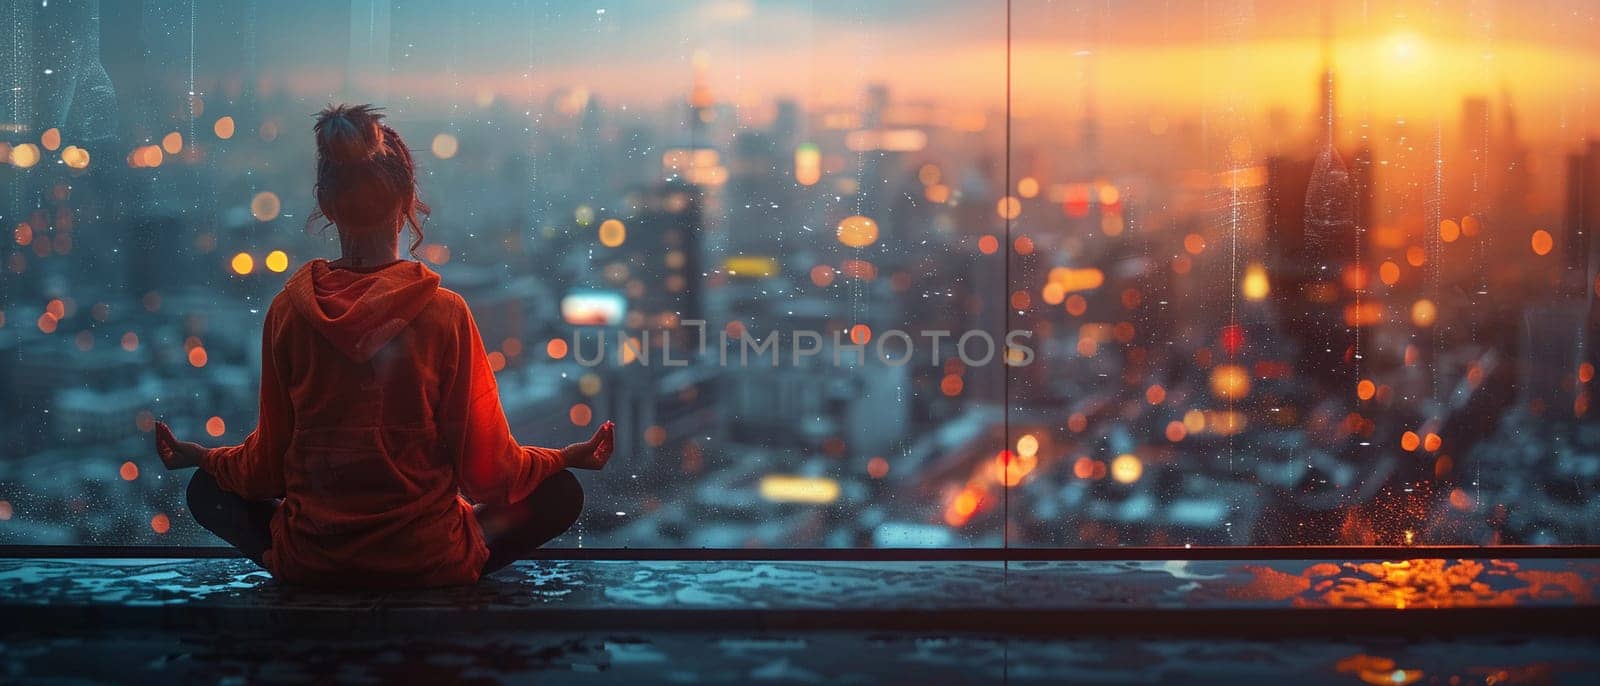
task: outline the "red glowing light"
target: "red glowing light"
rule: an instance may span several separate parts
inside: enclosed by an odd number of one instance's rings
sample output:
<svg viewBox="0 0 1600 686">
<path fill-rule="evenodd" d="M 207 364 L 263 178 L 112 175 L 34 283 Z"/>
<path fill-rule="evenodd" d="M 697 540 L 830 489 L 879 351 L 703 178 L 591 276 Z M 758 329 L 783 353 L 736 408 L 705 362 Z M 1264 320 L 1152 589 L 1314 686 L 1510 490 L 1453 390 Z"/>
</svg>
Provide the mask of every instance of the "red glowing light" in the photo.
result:
<svg viewBox="0 0 1600 686">
<path fill-rule="evenodd" d="M 1235 324 L 1231 324 L 1222 328 L 1220 336 L 1220 345 L 1229 357 L 1235 357 L 1245 344 L 1246 340 L 1245 334 L 1242 326 Z"/>
<path fill-rule="evenodd" d="M 870 459 L 867 466 L 868 475 L 875 479 L 881 479 L 885 477 L 889 470 L 889 463 L 885 458 L 878 456 Z"/>
<path fill-rule="evenodd" d="M 1069 217 L 1084 217 L 1088 215 L 1090 199 L 1090 187 L 1083 184 L 1074 184 L 1066 189 L 1066 196 L 1063 202 L 1063 210 Z"/>
<path fill-rule="evenodd" d="M 571 406 L 569 410 L 569 419 L 575 426 L 587 426 L 592 420 L 592 409 L 586 404 L 582 403 L 578 403 Z"/>
</svg>

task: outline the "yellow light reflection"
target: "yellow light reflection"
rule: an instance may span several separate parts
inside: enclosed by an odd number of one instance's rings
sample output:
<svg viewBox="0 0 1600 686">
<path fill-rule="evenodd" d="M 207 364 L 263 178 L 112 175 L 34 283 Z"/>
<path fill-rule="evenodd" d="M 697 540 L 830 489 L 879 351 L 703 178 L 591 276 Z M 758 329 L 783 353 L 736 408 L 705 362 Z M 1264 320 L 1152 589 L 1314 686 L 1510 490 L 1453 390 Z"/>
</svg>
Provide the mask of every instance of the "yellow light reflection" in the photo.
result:
<svg viewBox="0 0 1600 686">
<path fill-rule="evenodd" d="M 1260 301 L 1266 298 L 1270 292 L 1270 282 L 1265 268 L 1258 264 L 1251 264 L 1246 270 L 1241 283 L 1241 293 L 1249 301 Z"/>
<path fill-rule="evenodd" d="M 88 167 L 90 160 L 90 156 L 87 150 L 72 144 L 61 151 L 61 158 L 68 167 L 74 169 L 82 169 Z"/>
<path fill-rule="evenodd" d="M 12 148 L 9 157 L 11 164 L 19 168 L 28 168 L 33 166 L 39 162 L 41 153 L 38 147 L 31 143 L 23 143 Z"/>
<path fill-rule="evenodd" d="M 1037 438 L 1031 434 L 1027 434 L 1018 439 L 1016 448 L 1019 456 L 1031 457 L 1037 454 L 1039 447 L 1039 442 Z"/>
<path fill-rule="evenodd" d="M 1139 458 L 1131 454 L 1123 454 L 1114 459 L 1111 464 L 1110 471 L 1112 478 L 1120 483 L 1129 484 L 1136 482 L 1142 476 L 1143 466 Z"/>
<path fill-rule="evenodd" d="M 1063 293 L 1097 289 L 1104 283 L 1104 273 L 1096 268 L 1075 269 L 1064 267 L 1058 267 L 1051 270 L 1048 275 L 1048 282 L 1059 286 Z"/>
<path fill-rule="evenodd" d="M 808 477 L 785 475 L 766 475 L 760 480 L 759 489 L 761 497 L 771 502 L 786 503 L 825 504 L 837 501 L 840 491 L 838 483 L 832 479 L 824 477 Z"/>
<path fill-rule="evenodd" d="M 760 256 L 731 256 L 724 262 L 724 269 L 732 276 L 747 278 L 765 278 L 773 276 L 778 273 L 778 262 L 775 258 Z"/>
<path fill-rule="evenodd" d="M 236 274 L 243 275 L 247 275 L 253 272 L 254 268 L 254 260 L 252 256 L 245 252 L 240 252 L 233 257 L 230 263 L 231 268 Z"/>
<path fill-rule="evenodd" d="M 794 158 L 796 182 L 804 186 L 815 185 L 821 178 L 821 158 L 819 148 L 813 143 L 804 143 L 796 147 Z"/>
<path fill-rule="evenodd" d="M 871 245 L 877 241 L 879 233 L 878 227 L 875 221 L 867 217 L 858 215 L 853 215 L 840 221 L 837 227 L 837 239 L 845 245 L 856 248 L 862 248 Z"/>
<path fill-rule="evenodd" d="M 289 263 L 289 259 L 286 253 L 281 250 L 273 250 L 264 258 L 264 264 L 268 270 L 277 273 L 281 273 L 287 270 Z"/>
<path fill-rule="evenodd" d="M 616 219 L 607 219 L 601 223 L 598 232 L 599 240 L 603 246 L 615 248 L 622 245 L 626 239 L 626 227 L 622 222 Z"/>
<path fill-rule="evenodd" d="M 1411 315 L 1414 325 L 1421 327 L 1428 327 L 1433 325 L 1437 316 L 1437 309 L 1435 305 L 1431 300 L 1425 299 L 1420 299 L 1413 304 L 1411 311 Z"/>
<path fill-rule="evenodd" d="M 1234 400 L 1245 397 L 1249 392 L 1251 383 L 1248 372 L 1241 365 L 1226 364 L 1216 367 L 1210 377 L 1210 388 L 1213 394 L 1219 398 L 1226 400 Z"/>
</svg>

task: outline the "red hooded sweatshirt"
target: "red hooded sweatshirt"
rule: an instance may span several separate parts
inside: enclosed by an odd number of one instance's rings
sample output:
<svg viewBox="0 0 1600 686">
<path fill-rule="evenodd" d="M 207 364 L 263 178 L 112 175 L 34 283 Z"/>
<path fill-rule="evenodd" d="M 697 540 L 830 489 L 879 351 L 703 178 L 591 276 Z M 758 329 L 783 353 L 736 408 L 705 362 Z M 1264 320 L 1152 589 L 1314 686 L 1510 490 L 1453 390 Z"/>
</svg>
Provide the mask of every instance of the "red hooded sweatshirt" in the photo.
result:
<svg viewBox="0 0 1600 686">
<path fill-rule="evenodd" d="M 365 587 L 425 587 L 474 583 L 488 554 L 469 501 L 504 505 L 526 498 L 546 477 L 562 468 L 559 450 L 518 445 L 510 433 L 480 335 L 468 307 L 459 295 L 441 287 L 439 276 L 420 263 L 406 260 L 370 270 L 335 268 L 319 258 L 297 271 L 269 307 L 264 324 L 259 418 L 256 428 L 240 445 L 208 450 L 200 464 L 225 489 L 248 499 L 284 498 L 271 523 L 272 543 L 263 560 L 274 576 L 291 583 Z"/>
</svg>

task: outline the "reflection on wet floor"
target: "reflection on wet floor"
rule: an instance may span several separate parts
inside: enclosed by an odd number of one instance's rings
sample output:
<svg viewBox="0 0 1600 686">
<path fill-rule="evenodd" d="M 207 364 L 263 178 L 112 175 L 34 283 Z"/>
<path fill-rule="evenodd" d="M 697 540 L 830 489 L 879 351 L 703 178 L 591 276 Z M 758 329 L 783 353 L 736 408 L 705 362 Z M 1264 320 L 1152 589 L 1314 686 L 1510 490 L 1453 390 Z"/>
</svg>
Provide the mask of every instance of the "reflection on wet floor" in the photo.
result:
<svg viewBox="0 0 1600 686">
<path fill-rule="evenodd" d="M 1335 663 L 1335 672 L 1356 676 L 1363 682 L 1377 686 L 1406 686 L 1429 679 L 1428 683 L 1439 683 L 1457 686 L 1464 684 L 1545 684 L 1594 676 L 1592 670 L 1597 666 L 1591 663 L 1580 670 L 1580 664 L 1570 663 L 1560 665 L 1551 662 L 1537 661 L 1520 664 L 1494 665 L 1480 659 L 1459 670 L 1442 674 L 1435 672 L 1431 678 L 1429 672 L 1422 669 L 1401 667 L 1394 659 L 1363 653 L 1358 653 Z"/>
<path fill-rule="evenodd" d="M 1529 641 L 1503 637 L 1423 641 L 1398 645 L 1383 641 L 1307 639 L 1272 641 L 1216 639 L 1033 639 L 964 633 L 883 634 L 840 631 L 797 634 L 672 632 L 585 634 L 528 631 L 455 634 L 443 631 L 424 636 L 308 640 L 273 637 L 98 633 L 68 637 L 6 638 L 0 651 L 0 672 L 22 684 L 44 674 L 77 683 L 422 683 L 439 684 L 546 683 L 1044 683 L 1121 682 L 1223 684 L 1281 683 L 1290 678 L 1299 684 L 1516 684 L 1583 683 L 1600 669 L 1595 642 L 1569 639 Z"/>
<path fill-rule="evenodd" d="M 1388 608 L 1424 607 L 1429 608 L 1507 607 L 1531 603 L 1593 605 L 1594 585 L 1600 564 L 1582 570 L 1525 569 L 1517 561 L 1419 559 L 1402 561 L 1312 563 L 1296 574 L 1269 566 L 1255 565 L 1245 567 L 1254 578 L 1237 591 L 1241 598 L 1288 601 L 1299 607 Z"/>
<path fill-rule="evenodd" d="M 1399 669 L 1393 659 L 1364 654 L 1357 654 L 1338 662 L 1335 666 L 1336 671 L 1355 675 L 1363 681 L 1376 686 L 1407 686 L 1421 680 L 1426 675 L 1421 669 Z"/>
<path fill-rule="evenodd" d="M 1600 641 L 1590 621 L 1600 562 L 1584 559 L 1347 561 L 1287 560 L 896 562 L 546 560 L 522 562 L 476 586 L 405 593 L 328 592 L 283 586 L 243 559 L 153 560 L 0 559 L 0 682 L 143 683 L 368 682 L 493 683 L 531 680 L 594 683 L 1048 683 L 1102 681 L 1222 683 L 1448 684 L 1589 683 L 1600 670 Z M 1576 612 L 1582 627 L 1539 625 L 1548 617 L 1572 618 Z M 1334 625 L 1328 611 L 1356 610 Z M 1405 617 L 1423 620 L 1394 630 Z"/>
</svg>

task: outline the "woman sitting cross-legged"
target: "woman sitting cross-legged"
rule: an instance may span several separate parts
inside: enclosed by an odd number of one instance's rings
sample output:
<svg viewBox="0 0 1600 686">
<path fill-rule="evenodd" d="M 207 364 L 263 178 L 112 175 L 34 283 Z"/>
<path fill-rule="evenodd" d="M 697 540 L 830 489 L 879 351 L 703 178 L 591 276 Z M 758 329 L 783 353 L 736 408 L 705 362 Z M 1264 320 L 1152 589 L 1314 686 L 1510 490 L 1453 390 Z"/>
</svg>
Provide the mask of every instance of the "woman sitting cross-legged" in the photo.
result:
<svg viewBox="0 0 1600 686">
<path fill-rule="evenodd" d="M 369 105 L 325 109 L 316 121 L 317 173 L 315 193 L 320 213 L 337 228 L 343 257 L 335 261 L 313 260 L 294 273 L 266 311 L 262 344 L 259 419 L 255 429 L 240 445 L 209 449 L 176 438 L 164 423 L 157 426 L 157 451 L 168 469 L 199 467 L 188 487 L 189 508 L 198 522 L 285 582 L 334 587 L 399 588 L 469 584 L 561 534 L 577 521 L 584 492 L 568 468 L 603 469 L 613 449 L 613 425 L 607 422 L 587 441 L 556 449 L 519 445 L 510 433 L 487 356 L 473 317 L 462 297 L 440 286 L 440 277 L 418 261 L 398 258 L 398 235 L 408 224 L 421 242 L 420 216 L 428 209 L 417 197 L 416 171 L 405 143 Z"/>
</svg>

